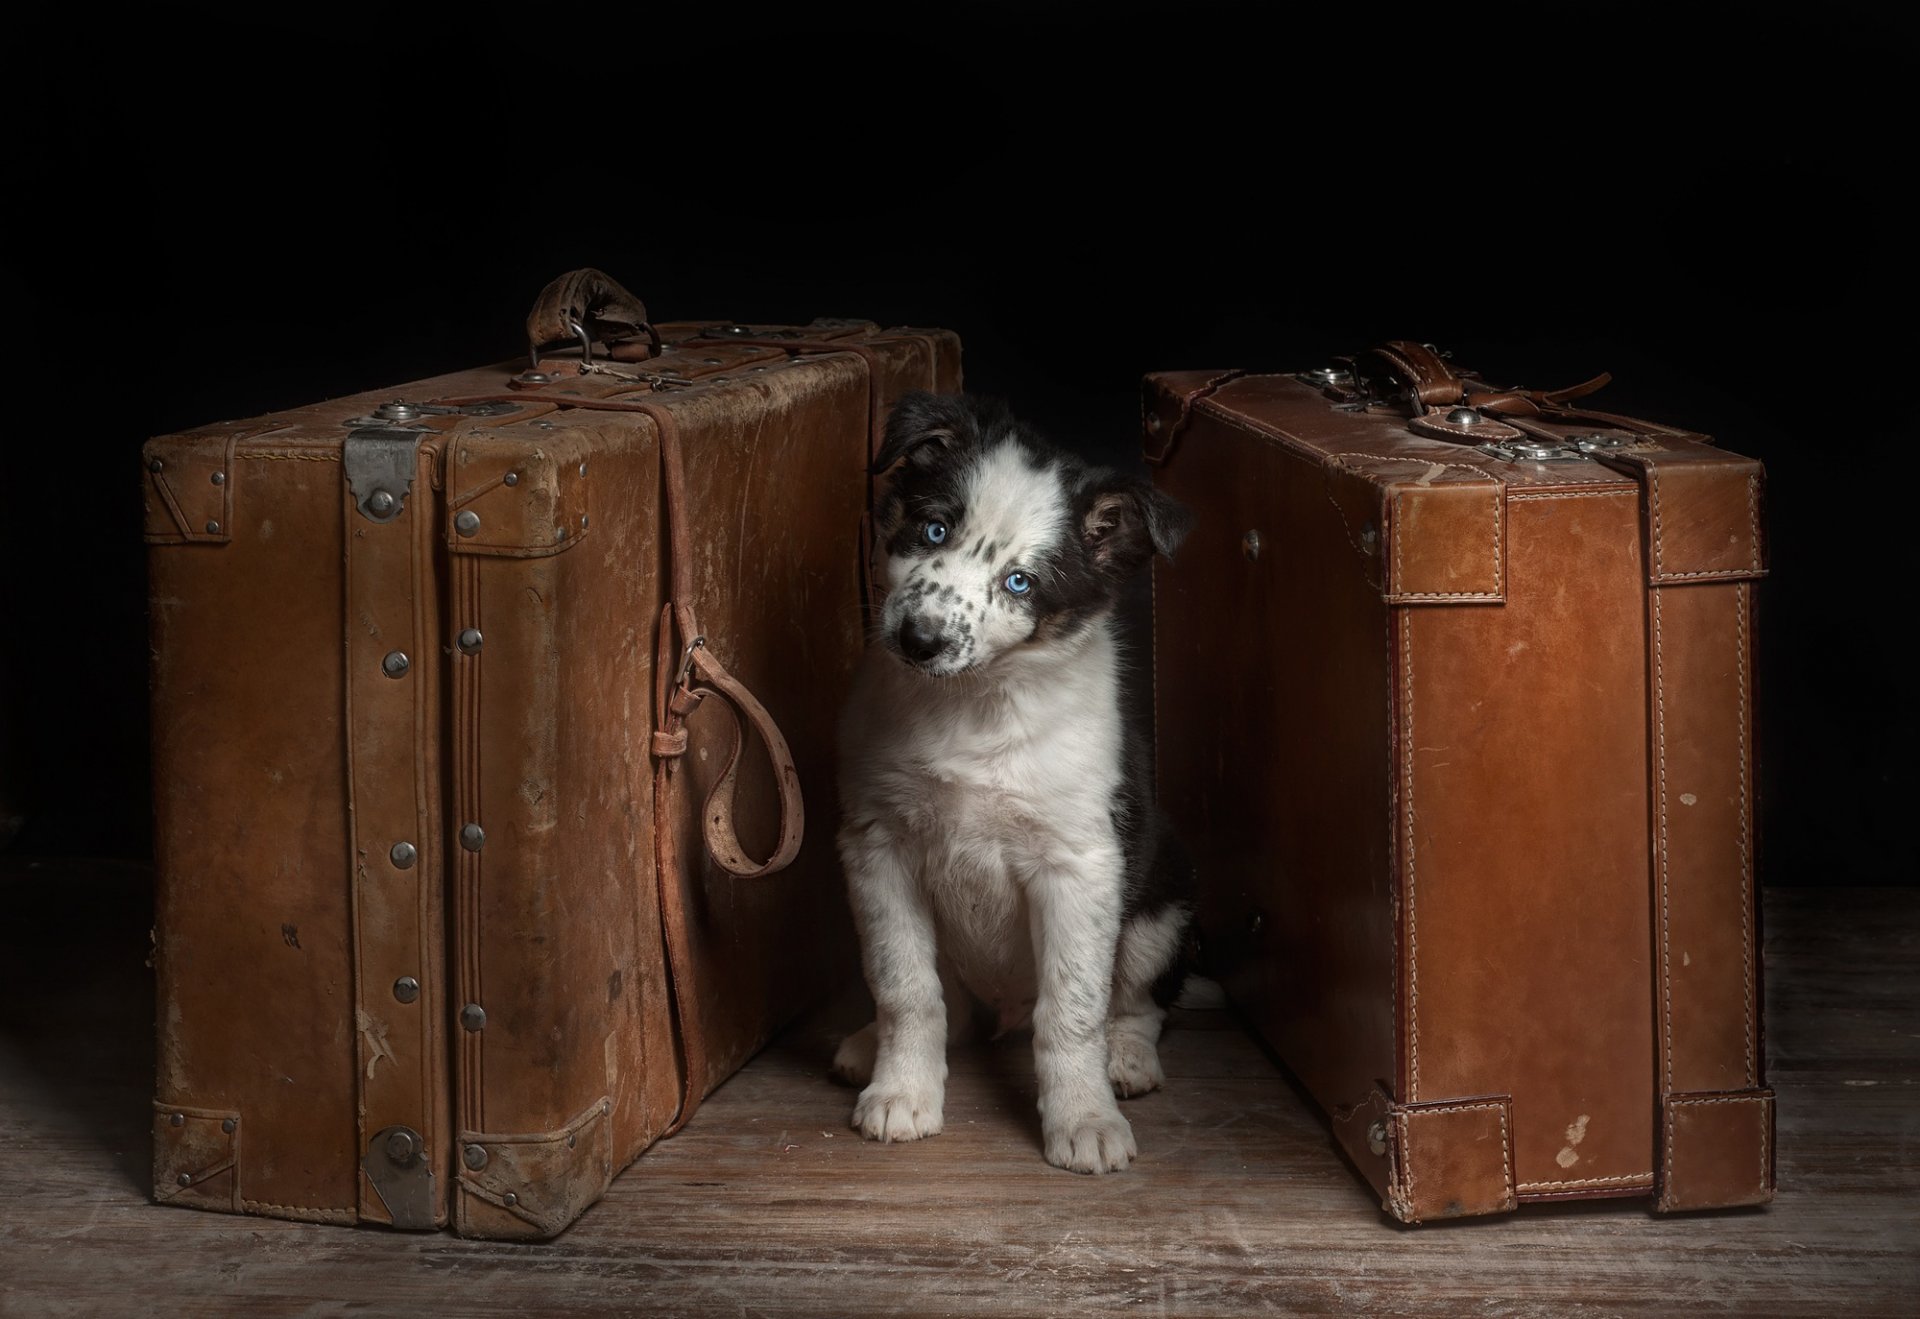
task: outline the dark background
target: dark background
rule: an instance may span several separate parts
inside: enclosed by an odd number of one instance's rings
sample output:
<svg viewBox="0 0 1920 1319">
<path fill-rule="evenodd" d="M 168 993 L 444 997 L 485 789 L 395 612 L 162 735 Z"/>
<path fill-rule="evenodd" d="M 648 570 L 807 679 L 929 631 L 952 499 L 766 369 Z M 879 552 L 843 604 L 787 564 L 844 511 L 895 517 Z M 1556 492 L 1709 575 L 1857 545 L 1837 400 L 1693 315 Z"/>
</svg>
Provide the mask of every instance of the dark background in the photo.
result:
<svg viewBox="0 0 1920 1319">
<path fill-rule="evenodd" d="M 1909 883 L 1915 872 L 1894 839 L 1914 790 L 1901 606 L 1912 559 L 1894 446 L 1912 430 L 1910 218 L 1890 200 L 1912 187 L 1913 147 L 1894 131 L 1914 82 L 1910 34 L 1836 6 L 1813 29 L 1682 30 L 1677 19 L 1610 10 L 1420 28 L 1381 9 L 1301 14 L 1197 5 L 1126 18 L 1113 9 L 972 7 L 959 17 L 851 6 L 698 6 L 616 21 L 584 5 L 315 10 L 286 18 L 186 7 L 131 29 L 24 28 L 13 51 L 4 284 L 11 386 L 0 450 L 7 546 L 0 568 L 0 816 L 15 819 L 14 853 L 142 857 L 149 847 L 144 590 L 137 455 L 145 436 L 513 356 L 530 297 L 558 271 L 595 264 L 630 285 L 659 317 L 803 322 L 821 314 L 951 326 L 964 336 L 969 386 L 1005 396 L 1059 439 L 1115 462 L 1136 462 L 1138 381 L 1146 370 L 1203 366 L 1294 369 L 1387 337 L 1432 340 L 1496 381 L 1550 388 L 1612 370 L 1602 407 L 1692 426 L 1768 464 L 1772 558 L 1759 645 L 1762 873 L 1774 884 Z"/>
</svg>

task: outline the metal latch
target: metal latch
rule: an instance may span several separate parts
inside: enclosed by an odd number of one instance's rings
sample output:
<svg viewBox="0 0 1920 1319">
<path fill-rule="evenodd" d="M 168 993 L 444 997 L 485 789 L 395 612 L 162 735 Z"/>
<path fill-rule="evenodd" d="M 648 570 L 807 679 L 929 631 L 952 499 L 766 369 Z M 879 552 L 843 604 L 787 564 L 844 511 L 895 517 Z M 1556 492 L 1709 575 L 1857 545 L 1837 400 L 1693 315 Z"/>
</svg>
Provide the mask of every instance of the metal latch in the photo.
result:
<svg viewBox="0 0 1920 1319">
<path fill-rule="evenodd" d="M 421 419 L 428 416 L 501 416 L 520 410 L 519 404 L 504 402 L 483 403 L 456 407 L 394 400 L 381 405 L 371 416 L 351 418 L 343 424 L 353 428 L 344 444 L 342 458 L 346 480 L 359 512 L 376 523 L 387 523 L 399 515 L 412 486 L 419 443 L 429 433 Z"/>
<path fill-rule="evenodd" d="M 1625 446 L 1630 441 L 1624 436 L 1596 433 L 1589 435 L 1570 435 L 1557 442 L 1528 437 L 1476 446 L 1479 452 L 1511 462 L 1584 460 Z"/>
<path fill-rule="evenodd" d="M 391 1217 L 393 1226 L 400 1229 L 429 1230 L 434 1227 L 434 1176 L 424 1143 L 418 1132 L 406 1126 L 392 1126 L 375 1133 L 361 1166 Z"/>
</svg>

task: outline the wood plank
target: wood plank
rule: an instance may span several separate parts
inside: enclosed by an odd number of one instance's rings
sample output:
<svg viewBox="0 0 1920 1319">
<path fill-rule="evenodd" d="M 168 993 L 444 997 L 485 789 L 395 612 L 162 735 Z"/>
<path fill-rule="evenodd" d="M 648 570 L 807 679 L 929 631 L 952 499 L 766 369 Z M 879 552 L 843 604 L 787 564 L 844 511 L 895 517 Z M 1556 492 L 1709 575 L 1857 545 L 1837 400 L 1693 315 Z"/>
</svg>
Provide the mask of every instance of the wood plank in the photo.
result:
<svg viewBox="0 0 1920 1319">
<path fill-rule="evenodd" d="M 1041 1161 L 1029 1048 L 1020 1039 L 964 1048 L 955 1055 L 944 1135 L 911 1146 L 874 1146 L 847 1129 L 853 1094 L 824 1076 L 835 1038 L 863 1015 L 851 998 L 803 1023 L 719 1091 L 684 1132 L 647 1154 L 573 1230 L 549 1245 L 512 1245 L 241 1218 L 151 1206 L 145 1199 L 152 998 L 145 960 L 148 888 L 137 868 L 0 866 L 0 1298 L 0 1315 L 409 1312 L 692 1315 L 1309 1314 L 1567 1314 L 1908 1315 L 1920 1282 L 1920 892 L 1771 889 L 1766 897 L 1770 1061 L 1779 1100 L 1780 1199 L 1771 1208 L 1661 1219 L 1633 1201 L 1531 1207 L 1513 1216 L 1409 1229 L 1392 1225 L 1333 1148 L 1323 1124 L 1265 1053 L 1219 1008 L 1182 1009 L 1165 1043 L 1168 1089 L 1126 1104 L 1142 1149 L 1134 1170 L 1098 1180 L 1055 1171 Z"/>
</svg>

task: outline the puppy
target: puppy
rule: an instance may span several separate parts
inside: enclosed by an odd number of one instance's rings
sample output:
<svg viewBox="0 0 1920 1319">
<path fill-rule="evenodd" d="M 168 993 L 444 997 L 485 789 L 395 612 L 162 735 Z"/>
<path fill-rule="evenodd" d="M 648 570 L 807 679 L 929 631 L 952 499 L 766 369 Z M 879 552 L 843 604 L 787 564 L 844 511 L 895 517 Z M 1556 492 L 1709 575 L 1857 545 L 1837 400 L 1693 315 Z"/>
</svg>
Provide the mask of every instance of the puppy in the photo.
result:
<svg viewBox="0 0 1920 1319">
<path fill-rule="evenodd" d="M 1153 802 L 1145 740 L 1125 728 L 1114 609 L 1125 585 L 1159 553 L 1171 556 L 1189 524 L 1187 512 L 1147 483 L 1083 464 L 1045 442 L 998 406 L 966 397 L 915 394 L 893 409 L 875 471 L 896 470 L 876 514 L 876 550 L 886 603 L 841 723 L 842 826 L 838 840 L 878 1018 L 840 1045 L 834 1072 L 862 1089 L 851 1122 L 869 1139 L 906 1142 L 942 1131 L 946 1043 L 967 1033 L 979 999 L 1003 1032 L 1032 1025 L 1045 1158 L 1054 1165 L 1090 1174 L 1125 1169 L 1138 1150 L 1114 1098 L 1151 1091 L 1164 1080 L 1156 1047 L 1166 1008 L 1181 987 L 1192 869 Z"/>
</svg>

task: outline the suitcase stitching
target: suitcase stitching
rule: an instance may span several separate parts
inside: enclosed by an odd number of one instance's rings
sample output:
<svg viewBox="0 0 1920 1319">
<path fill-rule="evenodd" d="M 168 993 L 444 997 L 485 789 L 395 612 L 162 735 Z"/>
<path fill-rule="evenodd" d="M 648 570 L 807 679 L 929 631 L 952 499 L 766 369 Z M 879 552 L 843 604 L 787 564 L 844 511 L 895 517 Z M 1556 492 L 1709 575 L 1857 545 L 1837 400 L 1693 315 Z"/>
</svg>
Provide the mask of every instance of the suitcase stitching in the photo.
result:
<svg viewBox="0 0 1920 1319">
<path fill-rule="evenodd" d="M 1754 1052 L 1753 989 L 1752 961 L 1753 953 L 1750 849 L 1749 844 L 1747 723 L 1748 718 L 1747 675 L 1747 618 L 1750 588 L 1737 585 L 1735 592 L 1738 689 L 1739 813 L 1740 829 L 1744 1036 L 1746 1063 L 1745 1079 L 1750 1086 L 1758 1082 Z"/>
<path fill-rule="evenodd" d="M 1672 1092 L 1672 1056 L 1670 940 L 1667 773 L 1666 768 L 1663 648 L 1661 621 L 1661 592 L 1656 587 L 1652 592 L 1652 614 L 1655 661 L 1654 685 L 1658 783 L 1658 816 L 1661 929 L 1661 997 L 1664 1047 L 1663 1054 L 1664 1090 Z M 1659 535 L 1656 529 L 1656 554 Z"/>
<path fill-rule="evenodd" d="M 1403 538 L 1399 533 L 1403 521 L 1401 509 L 1403 494 L 1396 493 L 1393 504 L 1395 525 L 1394 544 L 1395 559 L 1391 594 L 1396 602 L 1423 599 L 1452 599 L 1498 601 L 1503 600 L 1504 582 L 1500 519 L 1501 490 L 1497 489 L 1493 492 L 1494 506 L 1493 524 L 1494 560 L 1496 572 L 1496 585 L 1494 592 L 1407 592 L 1396 589 L 1403 574 L 1401 551 Z M 1461 467 L 1456 464 L 1441 464 L 1448 467 Z M 1479 469 L 1461 468 L 1475 471 Z"/>
<path fill-rule="evenodd" d="M 1605 1176 L 1582 1179 L 1518 1183 L 1515 1188 L 1518 1192 L 1527 1193 L 1552 1188 L 1579 1188 L 1623 1183 L 1650 1182 L 1654 1176 L 1652 1170 L 1642 1173 L 1614 1176 Z"/>
<path fill-rule="evenodd" d="M 297 1214 L 311 1216 L 313 1220 L 334 1223 L 352 1224 L 358 1221 L 357 1214 L 351 1209 L 320 1208 L 296 1206 L 285 1206 L 244 1199 L 240 1202 L 245 1210 L 262 1216 L 287 1218 Z"/>
<path fill-rule="evenodd" d="M 1407 873 L 1409 962 L 1408 967 L 1409 1008 L 1408 1015 L 1410 1062 L 1409 1100 L 1417 1103 L 1419 1096 L 1417 955 L 1417 906 L 1413 800 L 1413 669 L 1411 643 L 1411 612 L 1401 609 L 1401 630 L 1404 692 L 1403 698 L 1404 782 L 1401 806 L 1405 831 L 1405 860 Z"/>
</svg>

